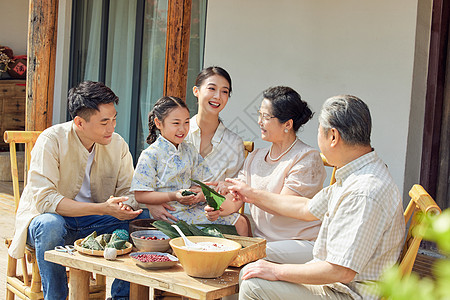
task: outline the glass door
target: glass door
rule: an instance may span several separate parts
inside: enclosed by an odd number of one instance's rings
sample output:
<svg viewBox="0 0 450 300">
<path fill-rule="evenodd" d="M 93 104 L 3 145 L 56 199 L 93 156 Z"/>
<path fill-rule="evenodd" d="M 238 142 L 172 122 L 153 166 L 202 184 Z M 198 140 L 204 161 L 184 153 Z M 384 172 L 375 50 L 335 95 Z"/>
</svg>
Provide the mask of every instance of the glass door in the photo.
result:
<svg viewBox="0 0 450 300">
<path fill-rule="evenodd" d="M 136 161 L 142 150 L 148 146 L 145 141 L 148 134 L 148 114 L 154 104 L 163 94 L 166 42 L 168 0 L 79 0 L 73 2 L 71 60 L 69 82 L 69 86 L 73 87 L 85 80 L 102 81 L 114 91 L 119 98 L 118 113 L 116 130 L 129 144 L 131 153 Z M 206 0 L 193 0 L 192 6 L 190 51 L 189 56 L 187 92 L 187 102 L 193 113 L 197 111 L 195 98 L 191 96 L 193 83 L 203 64 L 203 56 L 206 8 Z"/>
</svg>

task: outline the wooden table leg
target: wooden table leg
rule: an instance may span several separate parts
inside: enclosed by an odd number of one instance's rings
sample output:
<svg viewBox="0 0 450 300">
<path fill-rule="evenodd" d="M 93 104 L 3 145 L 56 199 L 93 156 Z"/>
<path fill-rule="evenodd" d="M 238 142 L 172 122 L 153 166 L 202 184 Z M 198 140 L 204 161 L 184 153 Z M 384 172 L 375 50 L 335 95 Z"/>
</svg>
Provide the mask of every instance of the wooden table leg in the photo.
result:
<svg viewBox="0 0 450 300">
<path fill-rule="evenodd" d="M 144 286 L 134 283 L 130 283 L 130 300 L 149 300 L 149 287 Z M 153 300 L 153 296 L 152 299 Z"/>
<path fill-rule="evenodd" d="M 89 299 L 89 284 L 90 272 L 85 271 L 73 268 L 69 268 L 69 300 Z"/>
</svg>

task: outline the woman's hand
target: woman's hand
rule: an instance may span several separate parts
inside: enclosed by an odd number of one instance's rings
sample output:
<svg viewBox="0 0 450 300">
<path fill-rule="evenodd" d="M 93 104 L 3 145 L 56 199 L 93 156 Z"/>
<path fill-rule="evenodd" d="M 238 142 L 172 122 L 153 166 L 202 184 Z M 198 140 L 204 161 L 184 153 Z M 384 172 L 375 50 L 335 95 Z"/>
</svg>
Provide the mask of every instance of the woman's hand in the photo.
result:
<svg viewBox="0 0 450 300">
<path fill-rule="evenodd" d="M 176 222 L 179 220 L 176 218 L 168 212 L 168 210 L 173 211 L 175 211 L 175 208 L 166 203 L 164 203 L 159 205 L 154 205 L 146 204 L 146 208 L 147 207 L 152 218 L 159 220 L 169 221 L 169 219 L 170 219 Z"/>
<path fill-rule="evenodd" d="M 194 185 L 195 186 L 191 186 L 190 191 L 195 192 L 197 194 L 196 197 L 197 203 L 204 202 L 206 201 L 205 197 L 202 190 L 200 186 Z"/>
<path fill-rule="evenodd" d="M 176 197 L 176 201 L 184 205 L 192 205 L 197 203 L 200 202 L 201 198 L 202 197 L 198 195 L 200 194 L 195 195 L 191 195 L 183 196 L 181 193 L 187 189 L 177 190 L 175 197 Z"/>
<path fill-rule="evenodd" d="M 229 184 L 224 181 L 213 181 L 211 182 L 205 182 L 205 184 L 211 187 L 217 192 L 222 195 L 225 195 L 229 193 L 228 188 Z"/>
<path fill-rule="evenodd" d="M 212 222 L 217 220 L 220 215 L 220 212 L 224 209 L 220 208 L 218 209 L 220 210 L 214 210 L 214 208 L 209 206 L 210 205 L 206 205 L 204 209 L 205 210 L 205 214 L 208 220 Z"/>
<path fill-rule="evenodd" d="M 225 196 L 226 195 L 229 193 L 230 193 L 229 188 L 232 184 L 229 183 L 224 181 L 219 181 L 216 186 L 215 189 L 218 193 Z"/>
<path fill-rule="evenodd" d="M 228 187 L 228 189 L 230 193 L 233 197 L 233 201 L 237 201 L 239 200 L 248 203 L 253 203 L 252 198 L 254 199 L 253 195 L 255 190 L 253 188 L 239 180 L 228 178 L 227 177 L 226 182 L 230 184 Z"/>
</svg>

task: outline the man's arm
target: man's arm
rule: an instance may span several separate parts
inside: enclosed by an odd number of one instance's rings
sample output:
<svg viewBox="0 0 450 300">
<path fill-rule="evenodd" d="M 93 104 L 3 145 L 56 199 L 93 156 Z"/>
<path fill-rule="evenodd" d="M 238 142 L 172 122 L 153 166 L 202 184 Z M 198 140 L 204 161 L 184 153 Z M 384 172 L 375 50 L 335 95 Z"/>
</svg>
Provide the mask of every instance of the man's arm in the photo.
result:
<svg viewBox="0 0 450 300">
<path fill-rule="evenodd" d="M 338 265 L 323 261 L 306 264 L 278 264 L 259 259 L 258 261 L 250 264 L 245 267 L 243 271 L 242 280 L 253 278 L 260 278 L 272 281 L 285 281 L 300 284 L 310 284 L 319 285 L 339 282 L 346 283 L 350 282 L 354 279 L 356 272 L 348 268 Z"/>
<path fill-rule="evenodd" d="M 81 202 L 77 201 L 67 198 L 63 198 L 58 204 L 56 208 L 57 213 L 63 216 L 71 217 L 75 217 L 93 215 L 109 215 L 121 220 L 128 220 L 136 218 L 142 211 L 142 209 L 134 211 L 128 208 L 123 202 L 128 200 L 128 197 L 112 197 L 103 203 L 93 203 Z"/>
<path fill-rule="evenodd" d="M 265 191 L 255 189 L 244 183 L 238 180 L 226 178 L 226 182 L 234 184 L 228 188 L 235 199 L 254 204 L 263 210 L 278 215 L 289 217 L 306 221 L 314 221 L 319 219 L 309 212 L 308 205 L 309 199 L 307 198 L 294 195 L 272 193 Z"/>
</svg>

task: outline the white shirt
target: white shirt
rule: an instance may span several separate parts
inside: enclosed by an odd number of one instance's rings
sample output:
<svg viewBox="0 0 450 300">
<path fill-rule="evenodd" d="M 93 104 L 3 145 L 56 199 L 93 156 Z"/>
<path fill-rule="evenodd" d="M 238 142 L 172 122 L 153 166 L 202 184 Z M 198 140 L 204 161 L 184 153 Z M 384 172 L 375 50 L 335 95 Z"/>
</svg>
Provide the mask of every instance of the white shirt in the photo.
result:
<svg viewBox="0 0 450 300">
<path fill-rule="evenodd" d="M 85 173 L 85 174 L 82 185 L 79 192 L 78 193 L 75 197 L 75 200 L 81 202 L 93 202 L 91 197 L 90 178 L 90 174 L 93 161 L 95 154 L 95 143 L 93 148 L 89 154 L 86 166 Z"/>
<path fill-rule="evenodd" d="M 213 175 L 211 181 L 222 181 L 226 178 L 235 178 L 243 165 L 244 159 L 244 147 L 242 138 L 235 133 L 225 127 L 221 121 L 211 141 L 213 148 L 211 151 L 204 159 L 210 170 Z M 190 130 L 185 140 L 193 144 L 197 150 L 197 152 L 200 152 L 201 135 L 201 130 L 196 121 L 197 114 L 190 119 Z"/>
</svg>

